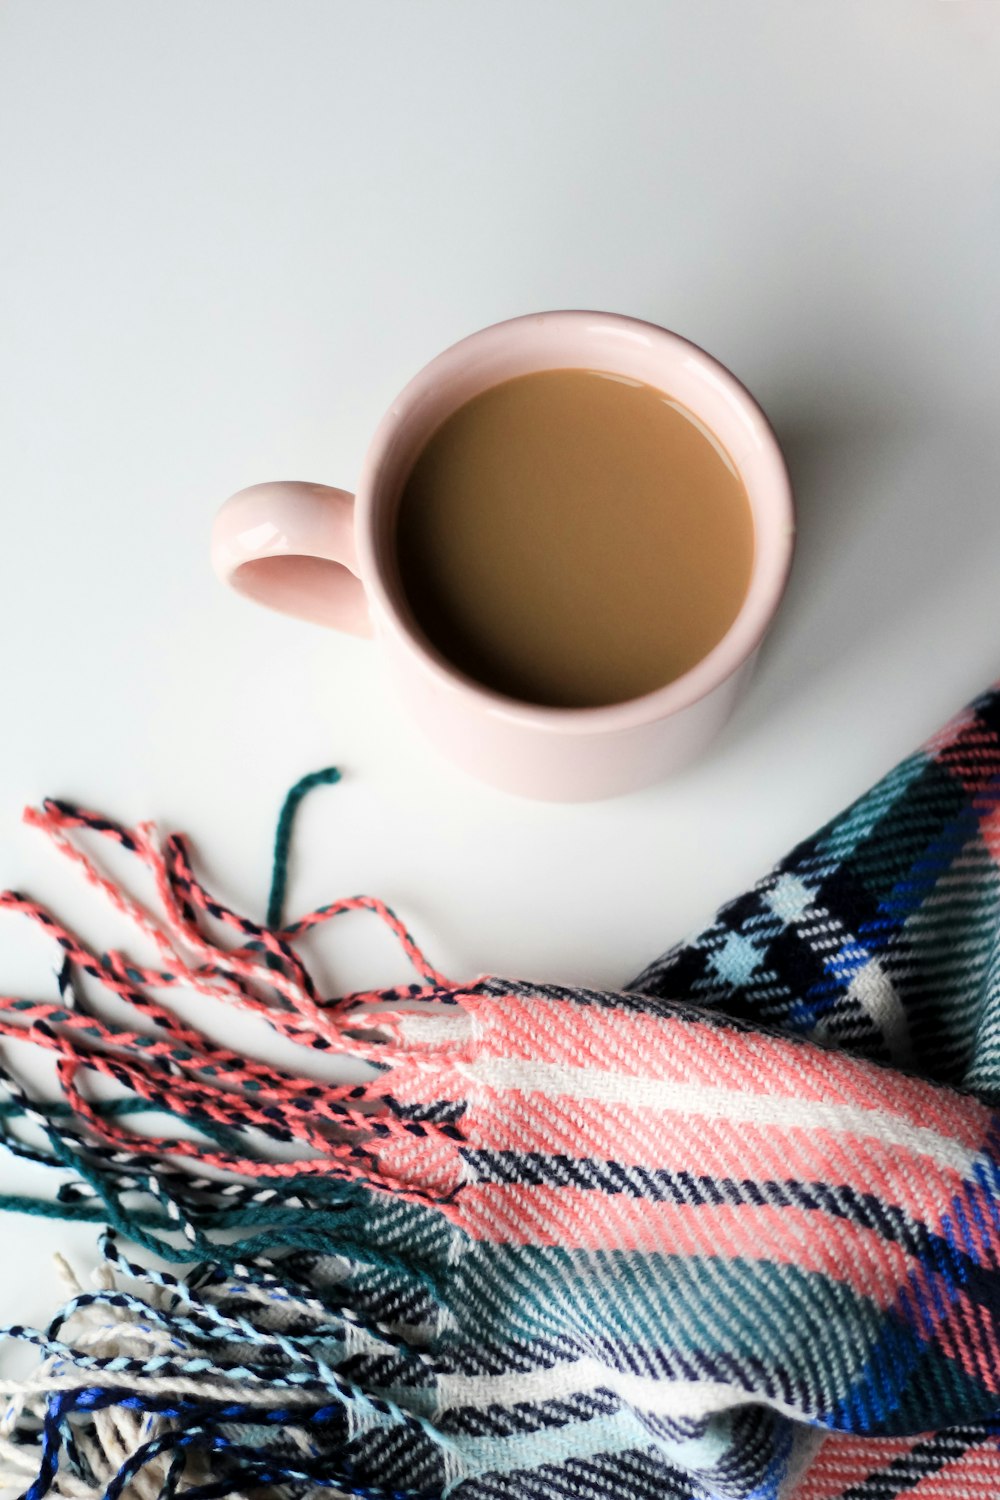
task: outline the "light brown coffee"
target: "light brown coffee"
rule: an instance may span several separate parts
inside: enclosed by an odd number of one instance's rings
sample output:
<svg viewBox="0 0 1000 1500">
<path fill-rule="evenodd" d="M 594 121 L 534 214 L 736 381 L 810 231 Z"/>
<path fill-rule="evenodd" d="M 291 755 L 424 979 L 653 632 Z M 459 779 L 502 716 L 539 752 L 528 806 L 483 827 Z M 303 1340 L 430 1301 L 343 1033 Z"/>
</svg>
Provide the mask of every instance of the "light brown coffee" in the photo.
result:
<svg viewBox="0 0 1000 1500">
<path fill-rule="evenodd" d="M 398 562 L 403 590 L 420 630 L 449 662 L 490 689 L 529 703 L 567 707 L 606 705 L 637 697 L 672 681 L 706 655 L 732 625 L 747 591 L 755 546 L 747 493 L 728 456 L 714 436 L 685 407 L 648 385 L 599 371 L 551 370 L 511 379 L 473 398 L 444 421 L 419 456 L 402 490 L 397 523 Z"/>
</svg>

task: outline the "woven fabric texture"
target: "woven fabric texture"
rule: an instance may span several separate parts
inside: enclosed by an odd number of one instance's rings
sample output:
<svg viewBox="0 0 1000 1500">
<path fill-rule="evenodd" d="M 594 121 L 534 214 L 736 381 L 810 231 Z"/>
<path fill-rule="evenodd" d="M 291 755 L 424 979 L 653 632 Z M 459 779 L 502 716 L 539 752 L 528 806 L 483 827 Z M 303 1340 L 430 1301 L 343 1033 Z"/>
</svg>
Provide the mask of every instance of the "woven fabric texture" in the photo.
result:
<svg viewBox="0 0 1000 1500">
<path fill-rule="evenodd" d="M 369 897 L 352 897 L 275 931 L 232 913 L 199 884 L 184 842 L 51 801 L 31 817 L 142 932 L 154 958 L 95 953 L 27 897 L 8 893 L 3 904 L 45 925 L 60 948 L 59 999 L 0 1001 L 0 1035 L 28 1037 L 57 1058 L 59 1096 L 37 1097 L 7 1067 L 2 1123 L 9 1148 L 55 1174 L 56 1196 L 4 1204 L 107 1224 L 98 1286 L 74 1294 L 48 1329 L 8 1329 L 41 1353 L 33 1375 L 6 1383 L 0 1460 L 30 1496 L 334 1494 L 491 1500 L 894 1500 L 992 1500 L 1000 1490 L 1000 1057 L 997 1042 L 1000 703 L 990 692 L 698 933 L 615 994 L 489 978 L 458 986 L 432 968 L 393 914 Z M 413 987 L 327 999 L 300 956 L 310 926 L 363 907 L 392 924 L 420 974 Z M 253 1012 L 300 1051 L 301 1065 L 232 1053 L 169 1004 L 176 987 Z M 160 901 L 155 914 L 103 875 L 91 852 L 102 837 L 123 846 L 153 873 Z M 356 1085 L 323 1084 L 318 1065 L 332 1051 L 369 1065 Z M 114 1101 L 94 1092 L 95 1076 L 114 1081 Z"/>
</svg>

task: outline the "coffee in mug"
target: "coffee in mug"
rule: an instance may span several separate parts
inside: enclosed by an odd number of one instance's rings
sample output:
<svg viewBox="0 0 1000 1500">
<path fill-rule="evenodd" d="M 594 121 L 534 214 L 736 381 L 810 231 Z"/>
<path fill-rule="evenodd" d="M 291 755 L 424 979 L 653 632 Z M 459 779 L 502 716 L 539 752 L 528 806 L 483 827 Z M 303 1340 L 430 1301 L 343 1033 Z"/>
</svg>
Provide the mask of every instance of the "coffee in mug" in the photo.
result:
<svg viewBox="0 0 1000 1500">
<path fill-rule="evenodd" d="M 639 697 L 676 680 L 714 647 L 732 626 L 747 593 L 753 561 L 754 527 L 747 491 L 720 440 L 694 415 L 662 390 L 606 370 L 556 369 L 518 376 L 482 392 L 453 412 L 433 434 L 404 482 L 396 525 L 397 560 L 403 592 L 418 627 L 437 651 L 462 672 L 499 694 L 533 704 L 566 708 L 598 707 Z"/>
</svg>

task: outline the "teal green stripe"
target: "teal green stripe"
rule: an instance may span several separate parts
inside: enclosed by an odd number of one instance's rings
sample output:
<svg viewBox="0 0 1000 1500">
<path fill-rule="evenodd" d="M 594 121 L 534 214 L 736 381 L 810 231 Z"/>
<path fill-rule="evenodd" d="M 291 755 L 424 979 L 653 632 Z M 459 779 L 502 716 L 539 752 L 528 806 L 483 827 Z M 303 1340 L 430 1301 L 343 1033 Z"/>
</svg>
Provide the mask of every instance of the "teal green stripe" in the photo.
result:
<svg viewBox="0 0 1000 1500">
<path fill-rule="evenodd" d="M 883 1319 L 874 1301 L 818 1273 L 750 1260 L 482 1245 L 458 1271 L 448 1296 L 451 1307 L 477 1309 L 476 1326 L 457 1329 L 444 1344 L 488 1341 L 506 1345 L 559 1336 L 574 1338 L 581 1352 L 598 1348 L 610 1327 L 624 1345 L 685 1358 L 696 1368 L 700 1357 L 718 1366 L 720 1357 L 757 1364 L 813 1388 L 820 1406 L 830 1406 L 849 1389 L 879 1337 Z"/>
<path fill-rule="evenodd" d="M 886 777 L 817 835 L 817 853 L 820 859 L 827 858 L 832 862 L 839 863 L 849 858 L 860 844 L 869 837 L 879 822 L 918 778 L 928 764 L 929 758 L 923 751 L 918 751 L 895 767 Z"/>
</svg>

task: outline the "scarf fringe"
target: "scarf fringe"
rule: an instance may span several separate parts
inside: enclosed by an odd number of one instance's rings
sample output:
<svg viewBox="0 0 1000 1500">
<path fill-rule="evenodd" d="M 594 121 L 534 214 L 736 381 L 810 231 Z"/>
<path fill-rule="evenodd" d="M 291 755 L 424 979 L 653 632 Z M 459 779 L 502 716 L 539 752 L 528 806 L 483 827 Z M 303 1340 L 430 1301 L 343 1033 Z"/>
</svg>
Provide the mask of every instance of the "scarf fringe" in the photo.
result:
<svg viewBox="0 0 1000 1500">
<path fill-rule="evenodd" d="M 0 996 L 0 1036 L 30 1041 L 55 1055 L 60 1099 L 38 1099 L 3 1067 L 1 1123 L 7 1148 L 35 1163 L 71 1173 L 52 1200 L 5 1197 L 3 1207 L 105 1223 L 95 1290 L 84 1293 L 64 1264 L 74 1295 L 44 1333 L 12 1324 L 3 1333 L 38 1349 L 42 1362 L 26 1380 L 0 1382 L 0 1485 L 26 1487 L 27 1500 L 52 1492 L 71 1500 L 221 1495 L 285 1484 L 376 1497 L 428 1493 L 357 1483 L 351 1452 L 371 1428 L 407 1429 L 420 1446 L 446 1454 L 451 1444 L 427 1419 L 344 1378 L 337 1369 L 356 1347 L 383 1347 L 419 1381 L 434 1377 L 424 1345 L 441 1320 L 440 1276 L 425 1256 L 368 1241 L 369 1190 L 391 1194 L 394 1204 L 434 1202 L 441 1197 L 413 1175 L 385 1172 L 379 1161 L 389 1154 L 408 1162 L 452 1129 L 427 1109 L 392 1107 L 391 1079 L 401 1066 L 428 1085 L 469 1033 L 459 990 L 432 966 L 396 915 L 378 899 L 362 895 L 331 903 L 275 930 L 255 923 L 215 899 L 196 878 L 184 838 L 161 838 L 149 822 L 132 828 L 65 802 L 49 800 L 25 814 L 155 949 L 153 964 L 89 948 L 40 904 L 14 891 L 0 895 L 0 906 L 38 923 L 60 947 L 58 1002 Z M 392 930 L 420 981 L 324 999 L 293 943 L 324 922 L 357 909 L 373 913 Z M 161 997 L 180 988 L 258 1018 L 297 1047 L 370 1064 L 368 1081 L 335 1084 L 228 1049 L 185 1020 Z M 88 833 L 121 846 L 151 872 L 162 911 L 156 915 L 111 879 L 81 843 Z M 302 783 L 291 792 L 279 827 L 271 911 L 280 911 L 291 815 L 302 794 Z M 137 1265 L 121 1256 L 120 1234 L 165 1260 L 190 1262 L 183 1278 Z M 135 1024 L 102 1018 L 82 993 L 81 977 L 133 1008 Z M 89 1079 L 116 1083 L 126 1097 L 98 1102 L 87 1094 Z M 414 1322 L 387 1322 L 374 1315 L 385 1301 L 413 1309 Z M 151 1134 L 150 1121 L 174 1121 L 174 1133 Z M 372 1316 L 364 1315 L 364 1280 L 372 1280 Z M 337 778 L 325 772 L 304 788 Z"/>
</svg>

